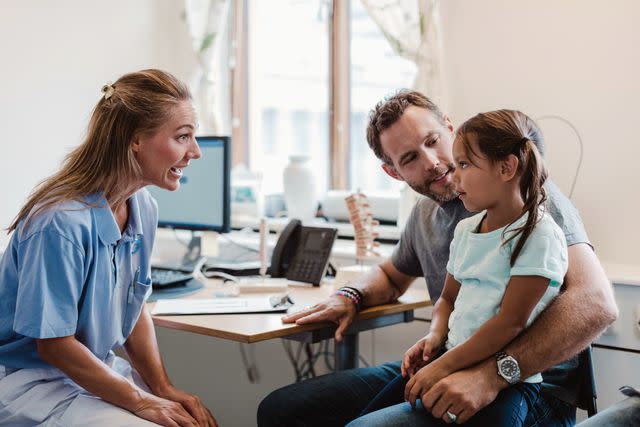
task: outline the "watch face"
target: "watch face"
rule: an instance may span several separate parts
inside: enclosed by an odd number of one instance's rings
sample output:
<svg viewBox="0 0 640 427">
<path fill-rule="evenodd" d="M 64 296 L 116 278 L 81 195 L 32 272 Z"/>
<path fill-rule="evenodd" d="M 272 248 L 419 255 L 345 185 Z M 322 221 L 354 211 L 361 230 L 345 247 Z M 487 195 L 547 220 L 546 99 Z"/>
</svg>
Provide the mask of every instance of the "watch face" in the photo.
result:
<svg viewBox="0 0 640 427">
<path fill-rule="evenodd" d="M 513 377 L 518 375 L 519 373 L 519 368 L 517 364 L 514 360 L 508 358 L 502 361 L 501 360 L 501 365 L 500 367 L 503 374 L 509 377 Z"/>
</svg>

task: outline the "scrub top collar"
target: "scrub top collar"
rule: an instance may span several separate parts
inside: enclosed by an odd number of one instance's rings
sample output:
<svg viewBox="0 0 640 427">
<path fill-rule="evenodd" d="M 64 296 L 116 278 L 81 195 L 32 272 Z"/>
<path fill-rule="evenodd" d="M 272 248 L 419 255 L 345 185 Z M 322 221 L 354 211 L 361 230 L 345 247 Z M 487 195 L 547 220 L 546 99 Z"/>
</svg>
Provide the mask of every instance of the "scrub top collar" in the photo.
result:
<svg viewBox="0 0 640 427">
<path fill-rule="evenodd" d="M 128 222 L 123 234 L 121 235 L 120 231 L 112 211 L 107 202 L 106 198 L 101 194 L 92 195 L 87 197 L 86 200 L 90 205 L 96 205 L 91 209 L 96 220 L 98 230 L 98 234 L 103 244 L 108 245 L 116 244 L 121 239 L 126 241 L 137 240 L 143 235 L 143 231 L 138 198 L 138 193 L 136 193 L 128 200 L 129 208 L 129 215 Z"/>
</svg>

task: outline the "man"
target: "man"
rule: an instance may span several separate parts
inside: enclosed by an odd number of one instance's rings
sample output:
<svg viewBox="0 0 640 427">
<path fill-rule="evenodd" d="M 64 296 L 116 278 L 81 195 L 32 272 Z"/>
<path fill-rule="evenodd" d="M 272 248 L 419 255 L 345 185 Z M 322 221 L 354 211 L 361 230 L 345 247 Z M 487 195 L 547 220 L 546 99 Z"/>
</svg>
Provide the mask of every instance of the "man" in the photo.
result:
<svg viewBox="0 0 640 427">
<path fill-rule="evenodd" d="M 453 232 L 459 220 L 471 215 L 464 208 L 453 189 L 452 174 L 454 167 L 452 152 L 454 129 L 450 120 L 424 95 L 412 91 L 402 91 L 377 105 L 371 113 L 367 134 L 368 143 L 378 158 L 382 160 L 384 171 L 393 178 L 404 181 L 424 197 L 414 208 L 391 258 L 385 260 L 359 281 L 350 285 L 361 293 L 363 306 L 372 306 L 394 301 L 405 292 L 415 278 L 421 276 L 426 278 L 431 298 L 435 303 L 442 290 Z M 571 358 L 584 348 L 618 316 L 610 285 L 591 247 L 579 216 L 572 205 L 550 181 L 545 187 L 549 196 L 549 211 L 565 233 L 569 247 L 569 266 L 561 294 L 527 331 L 505 347 L 504 352 L 519 365 L 520 379 L 545 370 L 543 397 L 536 402 L 524 425 L 573 425 L 575 421 L 575 395 L 570 374 L 576 360 L 553 367 Z M 276 390 L 264 399 L 258 410 L 258 425 L 263 426 L 295 425 L 314 426 L 344 425 L 357 418 L 379 391 L 400 372 L 400 361 L 376 367 L 358 369 L 335 373 Z M 496 358 L 490 358 L 475 366 L 455 373 L 441 380 L 422 396 L 422 406 L 413 412 L 407 402 L 377 411 L 380 420 L 407 425 L 421 425 L 429 414 L 446 422 L 464 423 L 494 400 L 498 392 L 519 379 L 499 370 Z M 283 318 L 285 322 L 307 323 L 331 321 L 337 324 L 335 339 L 340 341 L 357 313 L 357 300 L 342 292 L 309 309 Z M 457 414 L 446 413 L 451 408 L 457 408 Z M 481 420 L 482 412 L 474 420 Z"/>
</svg>

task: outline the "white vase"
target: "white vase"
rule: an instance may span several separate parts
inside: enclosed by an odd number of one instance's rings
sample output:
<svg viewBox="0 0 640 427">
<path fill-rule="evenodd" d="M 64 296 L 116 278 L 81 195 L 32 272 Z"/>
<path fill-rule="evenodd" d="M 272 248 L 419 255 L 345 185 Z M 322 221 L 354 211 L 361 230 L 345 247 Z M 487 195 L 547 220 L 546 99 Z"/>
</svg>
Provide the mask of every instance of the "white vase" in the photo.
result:
<svg viewBox="0 0 640 427">
<path fill-rule="evenodd" d="M 285 168 L 283 172 L 283 180 L 285 200 L 287 206 L 288 218 L 296 218 L 307 223 L 313 220 L 315 216 L 317 208 L 316 182 L 314 174 L 309 162 L 309 157 L 302 155 L 293 155 L 289 157 L 289 163 Z"/>
</svg>

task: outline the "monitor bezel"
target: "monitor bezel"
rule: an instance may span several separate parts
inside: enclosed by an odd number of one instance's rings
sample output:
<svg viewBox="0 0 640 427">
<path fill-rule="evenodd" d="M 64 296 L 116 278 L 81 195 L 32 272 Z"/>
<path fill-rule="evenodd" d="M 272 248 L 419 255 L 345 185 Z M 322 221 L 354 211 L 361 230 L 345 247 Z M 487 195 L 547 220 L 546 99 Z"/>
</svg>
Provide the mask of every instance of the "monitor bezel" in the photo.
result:
<svg viewBox="0 0 640 427">
<path fill-rule="evenodd" d="M 229 136 L 195 136 L 199 146 L 214 145 L 219 146 L 221 141 L 223 148 L 223 223 L 219 225 L 196 223 L 186 223 L 171 221 L 162 221 L 158 220 L 158 227 L 176 229 L 196 231 L 213 231 L 223 233 L 231 232 L 230 215 L 230 188 L 231 150 L 230 146 L 231 140 Z"/>
</svg>

